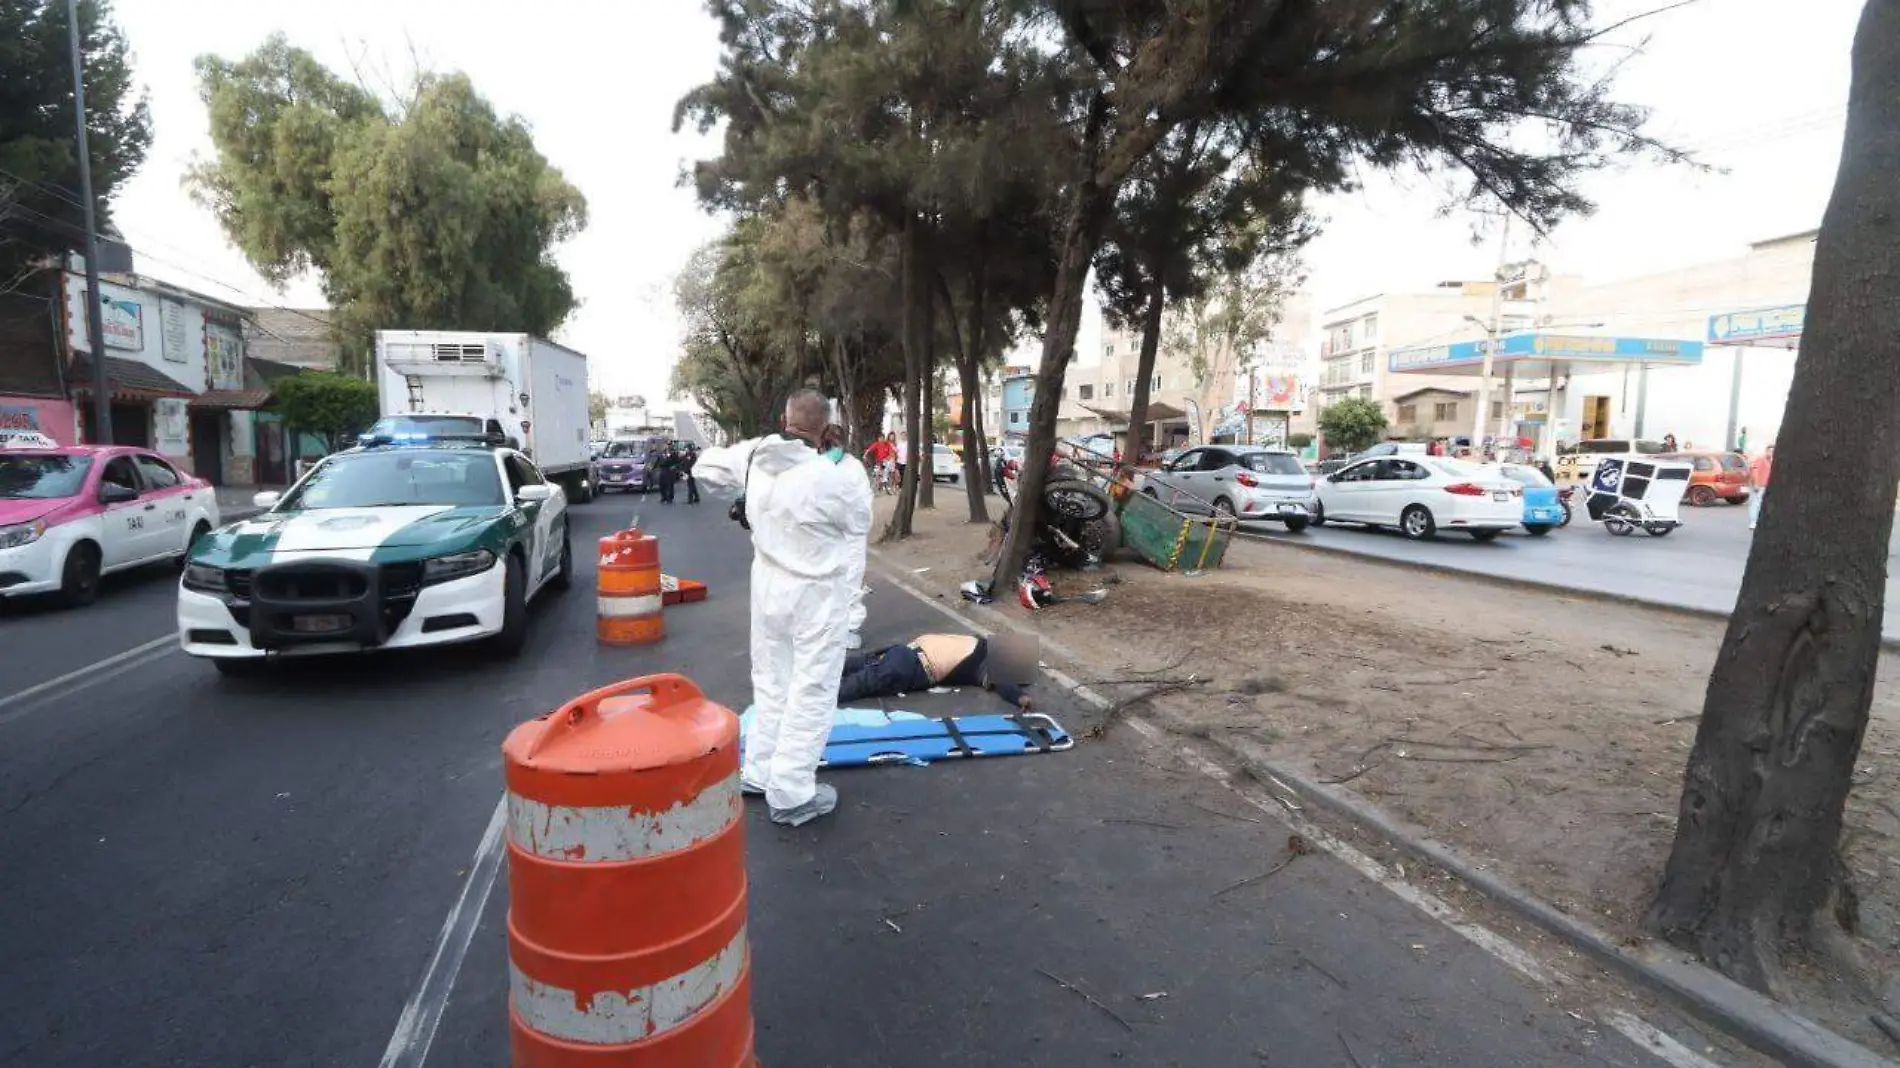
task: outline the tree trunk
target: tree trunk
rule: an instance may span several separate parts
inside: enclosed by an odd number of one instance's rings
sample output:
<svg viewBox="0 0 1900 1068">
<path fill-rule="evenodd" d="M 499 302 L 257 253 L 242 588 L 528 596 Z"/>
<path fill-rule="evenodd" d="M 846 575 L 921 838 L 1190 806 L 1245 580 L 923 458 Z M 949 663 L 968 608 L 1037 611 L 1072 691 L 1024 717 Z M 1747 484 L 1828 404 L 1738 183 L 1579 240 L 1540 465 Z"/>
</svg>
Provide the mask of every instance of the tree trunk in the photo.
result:
<svg viewBox="0 0 1900 1068">
<path fill-rule="evenodd" d="M 1042 494 L 1049 472 L 1066 369 L 1072 359 L 1084 303 L 1087 276 L 1117 190 L 1098 176 L 1107 103 L 1099 93 L 1091 104 L 1084 141 L 1084 173 L 1073 194 L 1062 229 L 1059 260 L 1045 322 L 1045 340 L 1031 406 L 1029 427 L 1008 536 L 993 573 L 993 595 L 1004 596 L 1016 586 L 1041 523 Z"/>
<path fill-rule="evenodd" d="M 1158 261 L 1151 272 L 1151 290 L 1143 315 L 1141 345 L 1139 352 L 1135 388 L 1130 410 L 1127 459 L 1138 463 L 1147 450 L 1149 441 L 1148 414 L 1151 386 L 1159 347 L 1166 294 Z"/>
<path fill-rule="evenodd" d="M 857 387 L 850 412 L 850 417 L 856 442 L 854 454 L 861 454 L 882 431 L 882 418 L 887 387 L 884 383 L 861 382 Z"/>
<path fill-rule="evenodd" d="M 1837 179 L 1817 242 L 1803 346 L 1789 393 L 1776 467 L 1736 606 L 1706 692 L 1704 711 L 1688 762 L 1674 847 L 1646 921 L 1653 931 L 1748 985 L 1772 992 L 1780 983 L 1784 953 L 1793 945 L 1826 948 L 1841 925 L 1852 931 L 1855 900 L 1839 855 L 1844 805 L 1868 721 L 1881 638 L 1889 540 L 1900 473 L 1900 301 L 1900 186 L 1892 178 L 1900 169 L 1900 0 L 1867 0 L 1854 45 L 1845 143 Z"/>
<path fill-rule="evenodd" d="M 980 371 L 984 350 L 984 324 L 986 275 L 984 259 L 980 247 L 970 283 L 971 291 L 968 307 L 967 329 L 962 331 L 958 367 L 963 403 L 959 421 L 962 433 L 963 457 L 963 473 L 969 505 L 969 523 L 989 523 L 986 502 L 987 481 L 984 472 L 983 445 L 980 427 Z"/>
<path fill-rule="evenodd" d="M 921 432 L 920 419 L 921 386 L 931 324 L 931 297 L 927 282 L 926 265 L 922 263 L 922 222 L 912 213 L 906 216 L 903 230 L 904 244 L 901 257 L 902 323 L 905 375 L 903 386 L 907 448 L 915 455 Z M 907 538 L 911 534 L 920 464 L 916 455 L 906 457 L 900 452 L 904 473 L 898 501 L 885 534 L 885 540 Z"/>
<path fill-rule="evenodd" d="M 919 507 L 934 509 L 934 460 L 936 403 L 939 386 L 935 352 L 936 332 L 934 326 L 934 294 L 927 291 L 924 299 L 930 302 L 931 311 L 925 316 L 929 331 L 926 342 L 925 370 L 920 383 L 922 408 L 920 416 L 924 433 L 923 439 L 911 438 L 918 454 L 916 465 L 919 469 Z"/>
</svg>

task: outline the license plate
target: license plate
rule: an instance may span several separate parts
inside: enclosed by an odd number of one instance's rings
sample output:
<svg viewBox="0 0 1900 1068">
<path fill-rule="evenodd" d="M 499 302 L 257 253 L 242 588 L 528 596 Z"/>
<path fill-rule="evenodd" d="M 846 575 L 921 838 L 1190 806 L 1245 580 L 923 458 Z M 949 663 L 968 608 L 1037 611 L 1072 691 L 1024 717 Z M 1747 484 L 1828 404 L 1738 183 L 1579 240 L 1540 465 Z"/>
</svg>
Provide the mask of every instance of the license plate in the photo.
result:
<svg viewBox="0 0 1900 1068">
<path fill-rule="evenodd" d="M 1290 514 L 1299 513 L 1303 511 L 1301 507 L 1297 505 L 1289 503 L 1281 503 L 1277 506 L 1280 514 Z"/>
<path fill-rule="evenodd" d="M 1492 494 L 1494 500 L 1502 502 L 1511 500 L 1509 492 L 1499 491 Z"/>
<path fill-rule="evenodd" d="M 294 615 L 291 620 L 291 628 L 294 633 L 305 634 L 328 634 L 348 629 L 352 623 L 352 617 L 346 614 L 323 614 L 319 615 Z"/>
</svg>

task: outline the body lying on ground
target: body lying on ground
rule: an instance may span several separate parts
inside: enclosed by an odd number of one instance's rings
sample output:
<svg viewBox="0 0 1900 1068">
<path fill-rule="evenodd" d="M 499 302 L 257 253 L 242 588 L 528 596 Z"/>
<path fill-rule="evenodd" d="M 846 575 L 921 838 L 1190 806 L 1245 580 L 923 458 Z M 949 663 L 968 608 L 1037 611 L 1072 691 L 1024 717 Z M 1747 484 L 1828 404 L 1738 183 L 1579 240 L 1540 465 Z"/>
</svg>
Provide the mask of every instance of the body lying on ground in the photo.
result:
<svg viewBox="0 0 1900 1068">
<path fill-rule="evenodd" d="M 940 686 L 975 686 L 990 690 L 1023 711 L 1032 708 L 1032 701 L 1026 690 L 1030 682 L 1035 661 L 1033 651 L 1012 638 L 989 640 L 968 635 L 944 634 L 923 634 L 906 643 L 847 656 L 839 689 L 840 704 L 876 697 L 892 697 Z"/>
</svg>

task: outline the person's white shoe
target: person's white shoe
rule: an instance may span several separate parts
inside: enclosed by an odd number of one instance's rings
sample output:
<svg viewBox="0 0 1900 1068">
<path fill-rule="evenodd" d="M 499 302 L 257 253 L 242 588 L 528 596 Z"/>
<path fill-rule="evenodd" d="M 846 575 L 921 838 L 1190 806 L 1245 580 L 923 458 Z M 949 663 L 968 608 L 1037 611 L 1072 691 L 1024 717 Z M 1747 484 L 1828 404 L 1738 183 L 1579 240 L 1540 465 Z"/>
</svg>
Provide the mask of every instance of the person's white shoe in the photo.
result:
<svg viewBox="0 0 1900 1068">
<path fill-rule="evenodd" d="M 817 785 L 813 798 L 800 805 L 787 809 L 771 809 L 769 815 L 772 822 L 781 825 L 797 827 L 831 813 L 836 807 L 838 795 L 835 787 L 822 783 Z"/>
</svg>

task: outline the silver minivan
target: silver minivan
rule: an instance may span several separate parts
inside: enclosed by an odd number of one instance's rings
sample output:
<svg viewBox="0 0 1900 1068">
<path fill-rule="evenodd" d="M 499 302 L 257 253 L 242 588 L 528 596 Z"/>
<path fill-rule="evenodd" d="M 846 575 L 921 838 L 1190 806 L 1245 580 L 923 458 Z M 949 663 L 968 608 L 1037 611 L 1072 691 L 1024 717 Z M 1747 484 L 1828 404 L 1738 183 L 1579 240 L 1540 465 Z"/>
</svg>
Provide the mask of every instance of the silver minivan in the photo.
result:
<svg viewBox="0 0 1900 1068">
<path fill-rule="evenodd" d="M 1238 445 L 1211 445 L 1191 448 L 1145 477 L 1143 492 L 1183 512 L 1223 516 L 1244 521 L 1277 521 L 1294 533 L 1303 530 L 1311 520 L 1317 504 L 1314 480 L 1296 454 L 1287 449 Z"/>
</svg>

